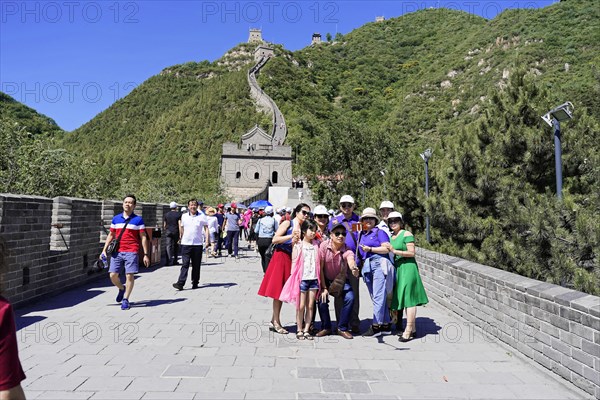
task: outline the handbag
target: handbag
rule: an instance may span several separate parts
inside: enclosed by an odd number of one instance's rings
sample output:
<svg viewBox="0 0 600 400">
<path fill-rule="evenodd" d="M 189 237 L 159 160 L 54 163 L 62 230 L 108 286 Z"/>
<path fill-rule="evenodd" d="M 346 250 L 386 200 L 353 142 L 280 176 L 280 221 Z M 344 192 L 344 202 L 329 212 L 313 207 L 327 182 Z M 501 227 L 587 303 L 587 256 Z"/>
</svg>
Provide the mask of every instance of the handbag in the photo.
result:
<svg viewBox="0 0 600 400">
<path fill-rule="evenodd" d="M 276 248 L 277 248 L 277 245 L 273 243 L 271 243 L 265 252 L 265 260 L 267 263 L 268 266 L 271 261 L 271 257 L 272 258 Z"/>
<path fill-rule="evenodd" d="M 342 257 L 341 265 L 340 263 L 341 270 L 330 284 L 328 288 L 328 292 L 334 297 L 340 295 L 343 289 L 346 282 L 347 270 L 347 266 L 345 261 Z"/>
<path fill-rule="evenodd" d="M 130 221 L 132 217 L 133 216 L 131 216 L 126 219 L 125 224 L 121 232 L 118 237 L 112 240 L 111 241 L 108 245 L 105 251 L 107 257 L 110 257 L 113 253 L 117 253 L 119 248 L 120 242 L 121 239 L 125 231 L 126 227 Z"/>
</svg>

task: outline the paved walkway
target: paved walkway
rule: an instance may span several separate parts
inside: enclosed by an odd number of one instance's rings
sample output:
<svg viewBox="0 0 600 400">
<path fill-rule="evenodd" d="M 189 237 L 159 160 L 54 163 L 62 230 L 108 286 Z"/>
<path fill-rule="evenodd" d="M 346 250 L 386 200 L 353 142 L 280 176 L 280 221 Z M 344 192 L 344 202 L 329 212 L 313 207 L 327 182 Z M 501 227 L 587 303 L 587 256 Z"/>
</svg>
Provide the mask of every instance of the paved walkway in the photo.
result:
<svg viewBox="0 0 600 400">
<path fill-rule="evenodd" d="M 267 328 L 271 310 L 271 301 L 256 295 L 262 276 L 259 260 L 255 253 L 248 251 L 239 259 L 212 259 L 202 265 L 201 289 L 178 291 L 171 287 L 178 273 L 178 267 L 164 267 L 140 274 L 133 293 L 131 310 L 122 311 L 114 301 L 117 290 L 103 280 L 94 285 L 67 292 L 17 311 L 18 317 L 20 355 L 27 377 L 24 386 L 28 399 L 364 399 L 451 398 L 562 399 L 585 398 L 586 394 L 491 338 L 485 338 L 481 332 L 436 304 L 420 308 L 418 318 L 419 338 L 407 343 L 399 343 L 396 336 L 347 340 L 334 336 L 308 341 L 297 341 L 293 333 L 284 336 L 269 332 Z M 371 309 L 366 288 L 361 282 L 361 315 L 364 330 L 368 327 Z M 285 305 L 282 318 L 292 327 L 294 319 L 294 309 Z"/>
</svg>

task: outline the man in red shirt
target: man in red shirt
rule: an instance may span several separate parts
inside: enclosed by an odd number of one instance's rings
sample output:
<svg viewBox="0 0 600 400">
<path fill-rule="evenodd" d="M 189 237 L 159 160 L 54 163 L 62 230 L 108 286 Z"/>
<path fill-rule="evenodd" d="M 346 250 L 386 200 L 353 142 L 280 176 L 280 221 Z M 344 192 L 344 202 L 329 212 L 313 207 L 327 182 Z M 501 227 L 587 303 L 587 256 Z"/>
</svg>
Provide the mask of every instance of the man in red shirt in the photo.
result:
<svg viewBox="0 0 600 400">
<path fill-rule="evenodd" d="M 139 263 L 138 258 L 139 247 L 141 239 L 144 255 L 143 262 L 146 267 L 150 267 L 149 248 L 149 242 L 146 234 L 144 221 L 141 216 L 134 214 L 134 210 L 136 205 L 136 198 L 132 195 L 127 195 L 123 201 L 123 213 L 115 216 L 112 220 L 109 234 L 107 237 L 101 256 L 106 256 L 106 250 L 110 242 L 114 239 L 120 237 L 120 243 L 117 251 L 111 254 L 111 259 L 109 271 L 111 281 L 119 290 L 116 301 L 121 303 L 121 310 L 128 310 L 130 307 L 129 300 L 134 284 L 134 274 L 138 272 L 138 267 Z M 126 279 L 126 285 L 123 285 L 119 277 L 119 273 L 125 267 Z"/>
</svg>

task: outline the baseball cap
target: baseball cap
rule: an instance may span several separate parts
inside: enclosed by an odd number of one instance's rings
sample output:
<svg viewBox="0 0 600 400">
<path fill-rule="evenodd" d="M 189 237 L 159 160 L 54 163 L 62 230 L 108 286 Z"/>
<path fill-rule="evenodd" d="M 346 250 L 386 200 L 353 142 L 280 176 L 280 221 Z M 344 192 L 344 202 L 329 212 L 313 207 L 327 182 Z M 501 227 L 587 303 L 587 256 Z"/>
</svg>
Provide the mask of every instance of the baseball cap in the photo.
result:
<svg viewBox="0 0 600 400">
<path fill-rule="evenodd" d="M 267 214 L 272 214 L 273 212 L 273 207 L 271 206 L 267 206 L 266 208 L 265 206 L 264 212 Z"/>
<path fill-rule="evenodd" d="M 345 224 L 344 224 L 336 219 L 333 219 L 331 223 L 332 223 L 330 231 L 334 231 L 336 229 L 342 228 L 347 231 L 348 230 Z"/>
<path fill-rule="evenodd" d="M 172 201 L 174 202 L 171 202 L 169 206 L 170 206 L 171 209 L 176 208 L 178 207 L 176 206 L 178 206 L 176 202 Z"/>
<path fill-rule="evenodd" d="M 339 203 L 353 203 L 354 205 L 354 199 L 349 195 L 343 195 L 340 200 Z"/>
</svg>

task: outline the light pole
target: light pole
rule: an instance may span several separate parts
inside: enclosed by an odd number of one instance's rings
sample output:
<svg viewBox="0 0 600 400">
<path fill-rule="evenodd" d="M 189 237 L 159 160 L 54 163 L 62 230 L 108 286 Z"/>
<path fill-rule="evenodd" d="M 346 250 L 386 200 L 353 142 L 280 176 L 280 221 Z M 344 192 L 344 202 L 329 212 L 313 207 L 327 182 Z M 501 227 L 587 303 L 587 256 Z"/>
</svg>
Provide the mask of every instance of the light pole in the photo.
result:
<svg viewBox="0 0 600 400">
<path fill-rule="evenodd" d="M 362 206 L 364 209 L 365 201 L 365 191 L 366 179 L 362 179 L 361 181 L 362 189 Z"/>
<path fill-rule="evenodd" d="M 387 198 L 386 182 L 385 179 L 386 169 L 384 169 L 380 171 L 380 173 L 382 176 L 384 188 L 384 197 Z"/>
<path fill-rule="evenodd" d="M 567 102 L 553 109 L 541 117 L 549 126 L 554 128 L 555 158 L 556 189 L 557 198 L 562 201 L 562 164 L 560 122 L 572 119 L 572 115 L 574 108 L 571 102 Z"/>
<path fill-rule="evenodd" d="M 429 193 L 429 179 L 428 166 L 428 162 L 432 155 L 432 150 L 429 148 L 424 151 L 424 152 L 420 154 L 421 158 L 425 161 L 425 188 L 426 196 L 428 199 Z M 430 232 L 430 225 L 429 216 L 426 212 L 426 239 L 428 243 L 431 243 Z"/>
</svg>

